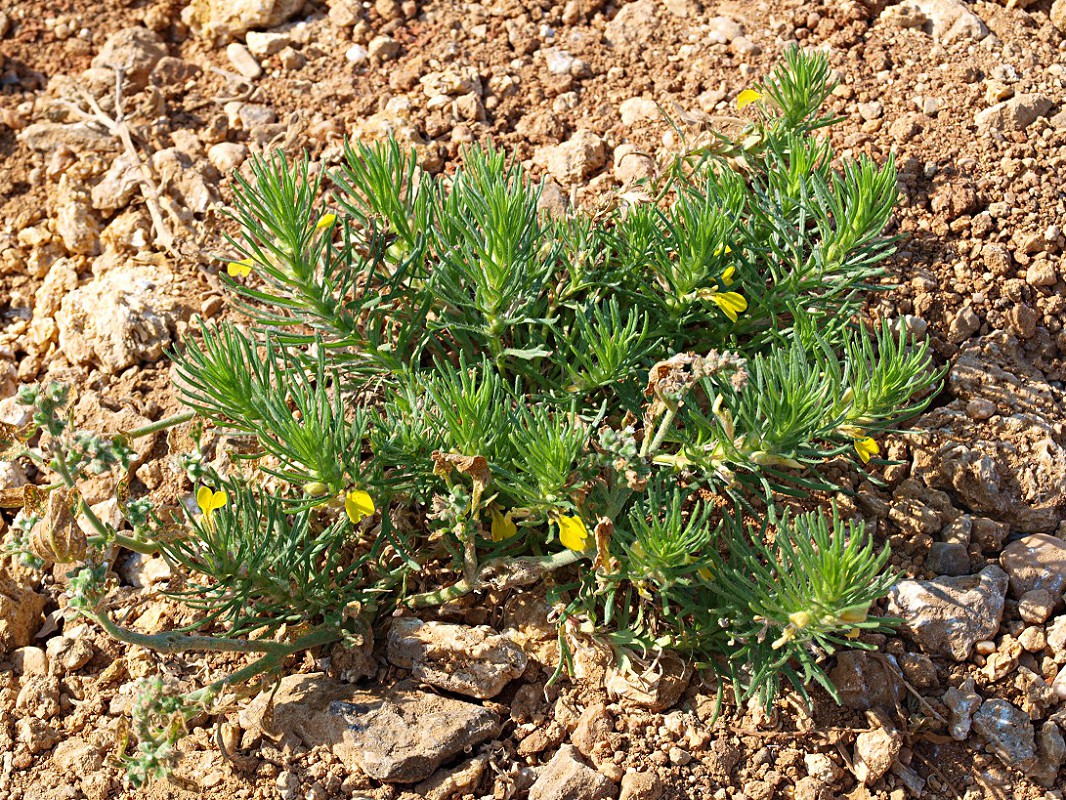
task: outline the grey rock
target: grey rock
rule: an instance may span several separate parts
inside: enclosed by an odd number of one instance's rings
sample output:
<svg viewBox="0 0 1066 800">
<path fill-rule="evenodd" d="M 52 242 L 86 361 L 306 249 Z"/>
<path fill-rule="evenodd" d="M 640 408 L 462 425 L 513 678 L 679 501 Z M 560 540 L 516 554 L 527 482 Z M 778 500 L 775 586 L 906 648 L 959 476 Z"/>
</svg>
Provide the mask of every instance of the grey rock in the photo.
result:
<svg viewBox="0 0 1066 800">
<path fill-rule="evenodd" d="M 98 69 L 121 68 L 126 79 L 139 89 L 147 85 L 151 72 L 161 58 L 167 55 L 166 49 L 158 35 L 149 29 L 137 26 L 119 30 L 107 38 L 99 53 L 92 61 L 92 67 Z"/>
<path fill-rule="evenodd" d="M 571 745 L 564 745 L 557 752 L 541 772 L 529 792 L 529 800 L 603 800 L 616 797 L 618 792 L 617 786 L 583 761 L 577 749 Z"/>
<path fill-rule="evenodd" d="M 829 674 L 830 679 L 839 692 L 841 701 L 845 706 L 858 710 L 868 710 L 878 705 L 892 711 L 896 708 L 903 697 L 904 690 L 901 671 L 892 656 L 860 650 L 838 652 L 836 665 Z"/>
<path fill-rule="evenodd" d="M 193 0 L 183 11 L 181 17 L 183 22 L 191 27 L 195 33 L 220 43 L 225 43 L 254 29 L 268 30 L 279 25 L 297 13 L 305 5 L 305 0 Z"/>
<path fill-rule="evenodd" d="M 78 738 L 69 738 L 58 744 L 53 752 L 52 764 L 60 773 L 74 777 L 83 778 L 98 770 L 103 765 L 103 760 L 99 751 L 85 740 Z"/>
<path fill-rule="evenodd" d="M 1050 687 L 1054 697 L 1061 701 L 1066 701 L 1066 666 L 1062 666 L 1052 682 Z"/>
<path fill-rule="evenodd" d="M 61 145 L 80 153 L 116 151 L 122 147 L 118 140 L 106 133 L 85 123 L 64 124 L 53 122 L 37 122 L 26 127 L 18 135 L 18 139 L 36 152 L 45 153 L 51 152 Z"/>
<path fill-rule="evenodd" d="M 1033 534 L 1009 543 L 1001 555 L 1000 562 L 1009 577 L 1009 584 L 1012 595 L 1020 599 L 1027 592 L 1042 589 L 1060 596 L 1066 588 L 1066 541 L 1047 534 Z"/>
<path fill-rule="evenodd" d="M 985 530 L 978 531 L 978 513 L 1009 525 L 1009 529 L 1031 533 L 1054 532 L 1060 523 L 1066 480 L 1066 451 L 1061 444 L 1060 421 L 1066 413 L 1066 401 L 1061 390 L 1050 384 L 1047 377 L 1033 366 L 1020 341 L 1001 330 L 964 344 L 948 376 L 948 389 L 957 399 L 924 415 L 918 427 L 938 433 L 927 443 L 915 446 L 913 467 L 930 486 L 950 492 L 956 504 L 975 515 L 972 538 L 988 551 L 993 543 L 982 541 Z M 999 413 L 977 427 L 965 410 L 968 402 L 982 397 L 995 405 Z"/>
<path fill-rule="evenodd" d="M 961 543 L 934 542 L 931 546 L 925 560 L 925 567 L 939 575 L 954 576 L 967 575 L 970 571 L 970 561 L 967 547 Z"/>
<path fill-rule="evenodd" d="M 654 772 L 626 772 L 621 781 L 621 788 L 619 800 L 658 800 L 664 795 L 664 788 L 660 779 Z"/>
<path fill-rule="evenodd" d="M 911 536 L 922 534 L 932 534 L 938 532 L 942 525 L 941 517 L 932 509 L 920 501 L 910 498 L 903 498 L 894 503 L 889 512 L 889 519 L 904 533 Z"/>
<path fill-rule="evenodd" d="M 1056 785 L 1058 772 L 1066 758 L 1066 742 L 1056 722 L 1052 720 L 1046 720 L 1042 725 L 1037 735 L 1037 749 L 1038 753 L 1037 762 L 1028 772 L 1029 777 L 1042 786 L 1051 788 Z"/>
<path fill-rule="evenodd" d="M 1066 32 L 1066 0 L 1054 0 L 1049 11 L 1049 18 L 1052 24 L 1061 31 Z"/>
<path fill-rule="evenodd" d="M 171 578 L 171 572 L 169 564 L 161 556 L 154 556 L 150 557 L 139 553 L 132 553 L 123 560 L 116 570 L 125 583 L 136 588 L 146 588 L 156 584 L 167 583 Z"/>
<path fill-rule="evenodd" d="M 91 200 L 94 209 L 110 212 L 126 207 L 139 190 L 141 177 L 138 159 L 124 152 L 117 157 L 99 182 L 91 189 Z"/>
<path fill-rule="evenodd" d="M 560 48 L 554 47 L 542 51 L 545 58 L 545 63 L 550 73 L 557 75 L 563 75 L 570 74 L 573 66 L 576 60 L 569 52 Z"/>
<path fill-rule="evenodd" d="M 442 689 L 481 699 L 494 697 L 501 692 L 508 682 L 520 676 L 526 668 L 527 659 L 520 647 L 485 625 L 476 627 L 431 621 L 425 622 L 415 618 L 398 618 L 393 621 L 388 639 L 387 656 L 392 665 L 411 670 L 419 680 Z"/>
<path fill-rule="evenodd" d="M 605 685 L 610 698 L 620 700 L 622 704 L 648 709 L 654 712 L 662 711 L 676 704 L 689 684 L 692 672 L 688 664 L 676 655 L 667 652 L 651 667 L 639 674 L 609 666 L 606 673 Z"/>
<path fill-rule="evenodd" d="M 245 144 L 230 142 L 221 142 L 211 146 L 208 150 L 207 154 L 209 162 L 223 175 L 230 174 L 243 164 L 250 152 Z"/>
<path fill-rule="evenodd" d="M 31 754 L 35 754 L 50 748 L 62 739 L 62 734 L 47 723 L 30 717 L 23 717 L 16 722 L 15 728 L 17 740 L 24 745 Z"/>
<path fill-rule="evenodd" d="M 58 636 L 47 640 L 47 653 L 50 662 L 57 665 L 67 672 L 78 670 L 90 661 L 94 655 L 94 651 L 90 642 L 84 637 Z"/>
<path fill-rule="evenodd" d="M 908 4 L 918 8 L 927 20 L 933 37 L 942 42 L 949 42 L 959 40 L 972 40 L 979 41 L 988 35 L 989 30 L 982 20 L 970 10 L 969 6 L 961 0 L 908 0 Z"/>
<path fill-rule="evenodd" d="M 657 4 L 652 0 L 638 0 L 623 5 L 617 14 L 605 27 L 604 36 L 608 43 L 615 47 L 635 47 L 654 37 L 659 31 L 659 21 L 657 13 Z"/>
<path fill-rule="evenodd" d="M 902 737 L 897 731 L 880 728 L 863 732 L 856 736 L 854 762 L 855 777 L 862 783 L 868 786 L 877 782 L 885 775 L 899 756 L 903 742 Z"/>
<path fill-rule="evenodd" d="M 119 267 L 66 295 L 57 316 L 60 346 L 72 362 L 83 364 L 97 364 L 110 373 L 116 373 L 138 362 L 158 359 L 171 339 L 171 329 L 178 320 L 177 300 L 166 291 L 173 277 L 169 272 L 146 270 L 140 266 Z"/>
<path fill-rule="evenodd" d="M 1023 593 L 1018 604 L 1019 617 L 1024 621 L 1032 624 L 1042 624 L 1048 620 L 1056 607 L 1061 602 L 1061 597 L 1045 589 L 1036 589 Z"/>
<path fill-rule="evenodd" d="M 635 145 L 626 143 L 617 147 L 614 152 L 613 172 L 616 179 L 624 186 L 631 186 L 640 181 L 651 179 L 656 173 L 656 163 L 653 157 L 641 150 Z"/>
<path fill-rule="evenodd" d="M 228 44 L 226 50 L 227 57 L 235 70 L 246 79 L 253 80 L 259 78 L 263 73 L 262 67 L 246 46 L 237 42 Z"/>
<path fill-rule="evenodd" d="M 954 316 L 948 330 L 948 340 L 954 343 L 960 343 L 969 338 L 980 329 L 981 321 L 971 306 L 967 303 Z"/>
<path fill-rule="evenodd" d="M 579 182 L 604 165 L 606 161 L 606 152 L 602 139 L 591 131 L 580 129 L 573 134 L 570 139 L 556 146 L 541 147 L 535 154 L 534 160 L 541 164 L 561 184 L 567 185 Z"/>
<path fill-rule="evenodd" d="M 362 45 L 357 43 L 348 48 L 345 52 L 345 59 L 349 62 L 353 64 L 359 65 L 367 63 L 370 59 L 370 55 L 366 48 Z"/>
<path fill-rule="evenodd" d="M 971 729 L 973 715 L 983 702 L 981 696 L 976 693 L 974 679 L 968 678 L 961 686 L 949 688 L 943 696 L 942 700 L 951 712 L 949 723 L 949 730 L 952 738 L 958 741 L 962 741 L 966 739 Z"/>
<path fill-rule="evenodd" d="M 706 25 L 708 33 L 708 38 L 711 42 L 723 44 L 727 44 L 744 34 L 744 28 L 740 23 L 730 17 L 720 16 L 716 16 L 707 21 Z"/>
<path fill-rule="evenodd" d="M 968 658 L 976 642 L 991 638 L 997 633 L 1002 616 L 1008 581 L 1006 573 L 997 566 L 988 566 L 975 576 L 943 577 L 928 581 L 903 580 L 891 589 L 889 596 L 889 614 L 903 617 L 906 631 L 929 653 L 951 657 L 960 662 Z"/>
<path fill-rule="evenodd" d="M 292 38 L 288 33 L 280 32 L 270 32 L 248 31 L 245 41 L 248 50 L 253 56 L 263 57 L 276 54 L 292 44 Z"/>
<path fill-rule="evenodd" d="M 1039 118 L 1045 116 L 1054 106 L 1053 101 L 1041 95 L 1031 94 L 1021 94 L 983 110 L 974 115 L 979 130 L 987 131 L 994 130 L 1009 131 L 1023 131 Z"/>
<path fill-rule="evenodd" d="M 47 674 L 49 666 L 47 654 L 45 650 L 39 647 L 27 646 L 16 648 L 11 654 L 11 661 L 16 675 L 43 675 Z"/>
<path fill-rule="evenodd" d="M 280 682 L 271 710 L 269 689 L 242 711 L 238 721 L 242 728 L 266 732 L 308 746 L 326 746 L 350 770 L 358 769 L 375 780 L 391 783 L 416 783 L 430 777 L 443 762 L 499 733 L 499 718 L 493 711 L 469 702 L 421 691 L 406 683 L 387 689 L 359 690 L 317 674 L 288 676 Z"/>
<path fill-rule="evenodd" d="M 1026 772 L 1036 765 L 1035 733 L 1028 715 L 1007 701 L 999 698 L 994 698 L 985 701 L 973 716 L 973 729 L 988 742 L 990 748 L 1007 766 L 1016 768 Z"/>
</svg>

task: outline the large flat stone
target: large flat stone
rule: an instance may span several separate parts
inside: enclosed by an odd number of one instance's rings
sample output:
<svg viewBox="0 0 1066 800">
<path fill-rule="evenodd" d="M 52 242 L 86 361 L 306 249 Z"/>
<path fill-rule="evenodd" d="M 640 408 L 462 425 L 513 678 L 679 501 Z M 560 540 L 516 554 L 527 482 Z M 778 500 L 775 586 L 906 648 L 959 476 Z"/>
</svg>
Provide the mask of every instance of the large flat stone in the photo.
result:
<svg viewBox="0 0 1066 800">
<path fill-rule="evenodd" d="M 309 747 L 326 746 L 349 769 L 358 769 L 376 780 L 392 783 L 414 783 L 430 777 L 445 761 L 498 734 L 499 718 L 493 711 L 476 704 L 419 690 L 412 684 L 399 684 L 389 689 L 362 690 L 330 679 L 320 674 L 289 676 L 283 679 L 270 709 L 268 691 L 257 697 L 241 715 L 241 726 L 247 728 L 259 727 L 282 740 L 301 742 Z"/>
</svg>

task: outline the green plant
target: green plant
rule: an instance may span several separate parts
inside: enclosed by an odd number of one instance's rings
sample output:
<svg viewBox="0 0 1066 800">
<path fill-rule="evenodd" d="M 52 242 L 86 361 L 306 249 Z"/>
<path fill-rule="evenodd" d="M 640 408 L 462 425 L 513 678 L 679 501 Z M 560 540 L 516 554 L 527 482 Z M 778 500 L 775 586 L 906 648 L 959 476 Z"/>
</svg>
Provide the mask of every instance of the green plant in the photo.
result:
<svg viewBox="0 0 1066 800">
<path fill-rule="evenodd" d="M 895 166 L 862 159 L 838 163 L 817 131 L 834 121 L 817 114 L 832 87 L 825 57 L 792 49 L 763 85 L 743 95 L 755 114 L 739 133 L 684 152 L 646 187 L 651 200 L 590 217 L 550 218 L 537 209 L 541 189 L 498 149 L 471 147 L 453 177 L 432 178 L 396 143 L 349 145 L 345 166 L 329 175 L 335 212 L 318 204 L 325 176 L 279 155 L 253 161 L 250 180 L 238 176 L 228 283 L 251 325 L 207 324 L 175 354 L 182 395 L 198 417 L 241 441 L 225 474 L 209 468 L 196 449 L 184 459 L 201 511 L 164 513 L 142 500 L 123 505 L 132 536 L 103 524 L 76 494 L 85 469 L 126 463 L 124 440 L 106 444 L 67 433 L 57 389 L 25 393 L 46 436 L 28 455 L 57 472 L 65 503 L 75 503 L 97 532 L 73 551 L 34 547 L 38 558 L 90 561 L 72 580 L 71 606 L 119 638 L 157 649 L 229 650 L 259 655 L 241 671 L 180 699 L 163 699 L 159 684 L 145 694 L 132 773 L 141 779 L 164 772 L 182 722 L 231 686 L 278 665 L 297 650 L 366 633 L 381 615 L 399 606 L 426 608 L 484 588 L 518 588 L 557 572 L 550 594 L 566 617 L 626 655 L 672 649 L 733 681 L 737 697 L 772 698 L 783 677 L 800 689 L 814 679 L 833 692 L 819 664 L 826 655 L 886 622 L 867 613 L 893 580 L 862 526 L 818 511 L 789 516 L 779 499 L 837 489 L 824 468 L 851 456 L 861 465 L 880 453 L 875 437 L 923 407 L 938 379 L 926 346 L 884 325 L 868 330 L 856 317 L 894 245 L 884 234 L 896 197 Z M 107 615 L 105 553 L 114 545 L 162 554 L 184 579 L 174 594 L 202 613 L 194 629 L 147 636 L 122 629 Z"/>
</svg>

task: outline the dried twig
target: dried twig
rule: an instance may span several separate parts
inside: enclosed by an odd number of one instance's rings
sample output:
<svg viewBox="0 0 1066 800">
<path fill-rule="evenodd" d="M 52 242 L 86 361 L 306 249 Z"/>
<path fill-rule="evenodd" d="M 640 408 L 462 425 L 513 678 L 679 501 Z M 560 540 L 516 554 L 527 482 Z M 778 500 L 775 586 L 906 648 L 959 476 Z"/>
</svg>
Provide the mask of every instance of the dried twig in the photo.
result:
<svg viewBox="0 0 1066 800">
<path fill-rule="evenodd" d="M 122 81 L 125 72 L 124 68 L 112 66 L 116 76 L 115 109 L 114 116 L 109 115 L 92 95 L 79 86 L 76 87 L 79 95 L 92 112 L 86 113 L 81 107 L 74 103 L 67 102 L 66 106 L 84 121 L 96 123 L 104 128 L 106 132 L 120 141 L 126 153 L 138 166 L 143 196 L 156 232 L 156 243 L 170 252 L 174 252 L 175 238 L 163 215 L 159 201 L 161 194 L 154 180 L 151 170 L 134 143 L 132 132 L 125 118 L 122 105 Z"/>
</svg>

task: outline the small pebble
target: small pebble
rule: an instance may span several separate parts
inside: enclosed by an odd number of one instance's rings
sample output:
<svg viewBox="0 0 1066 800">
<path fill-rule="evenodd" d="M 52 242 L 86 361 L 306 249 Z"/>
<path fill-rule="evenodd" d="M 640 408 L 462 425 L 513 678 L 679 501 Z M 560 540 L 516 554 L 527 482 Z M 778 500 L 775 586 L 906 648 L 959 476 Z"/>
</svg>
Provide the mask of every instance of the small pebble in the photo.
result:
<svg viewBox="0 0 1066 800">
<path fill-rule="evenodd" d="M 234 68 L 239 74 L 247 79 L 252 80 L 259 78 L 263 72 L 262 67 L 245 46 L 236 42 L 228 44 L 226 50 L 227 56 Z"/>
</svg>

